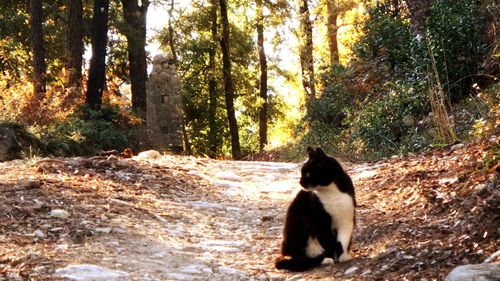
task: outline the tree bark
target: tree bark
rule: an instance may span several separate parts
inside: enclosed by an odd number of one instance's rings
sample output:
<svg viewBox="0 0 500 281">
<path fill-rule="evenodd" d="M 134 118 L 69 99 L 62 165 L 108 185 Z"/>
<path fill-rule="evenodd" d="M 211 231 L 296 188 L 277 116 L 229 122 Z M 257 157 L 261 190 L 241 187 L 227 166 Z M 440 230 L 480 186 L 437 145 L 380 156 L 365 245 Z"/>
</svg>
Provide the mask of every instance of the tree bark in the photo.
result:
<svg viewBox="0 0 500 281">
<path fill-rule="evenodd" d="M 177 68 L 178 62 L 177 50 L 175 42 L 174 30 L 172 22 L 175 0 L 171 0 L 170 7 L 168 14 L 169 15 L 168 24 L 168 44 L 171 50 L 172 56 L 173 61 Z M 186 119 L 184 115 L 184 110 L 182 113 L 182 123 L 181 127 L 183 137 L 184 147 L 187 154 L 191 156 L 192 152 L 191 145 L 188 133 L 186 129 Z"/>
<path fill-rule="evenodd" d="M 84 46 L 83 45 L 83 5 L 82 0 L 70 0 L 69 3 L 68 24 L 67 37 L 67 45 L 68 51 L 66 64 L 67 74 L 65 81 L 65 88 L 73 88 L 80 93 L 82 84 L 82 67 Z"/>
<path fill-rule="evenodd" d="M 128 26 L 124 32 L 127 39 L 128 45 L 129 69 L 131 82 L 132 102 L 132 107 L 145 121 L 146 107 L 146 93 L 147 71 L 147 58 L 145 49 L 146 41 L 146 19 L 148 7 L 150 2 L 147 0 L 142 0 L 140 7 L 137 0 L 122 0 L 124 18 Z"/>
<path fill-rule="evenodd" d="M 330 58 L 330 63 L 333 67 L 333 65 L 339 64 L 339 56 L 338 47 L 337 34 L 338 32 L 337 19 L 339 12 L 337 5 L 336 0 L 326 0 L 327 4 L 328 18 L 327 24 L 328 38 Z"/>
<path fill-rule="evenodd" d="M 34 94 L 35 98 L 39 101 L 44 97 L 46 90 L 46 73 L 45 50 L 43 37 L 42 22 L 42 4 L 41 0 L 30 0 L 29 3 L 30 27 L 30 37 L 31 49 L 33 53 L 33 68 L 32 79 Z"/>
<path fill-rule="evenodd" d="M 268 142 L 268 128 L 267 124 L 268 106 L 268 95 L 267 93 L 268 89 L 267 82 L 268 78 L 267 73 L 267 62 L 264 45 L 264 26 L 263 5 L 262 0 L 256 0 L 257 21 L 256 28 L 257 29 L 258 41 L 257 39 L 258 48 L 260 71 L 259 97 L 263 100 L 263 104 L 259 110 L 259 150 L 262 152 L 267 144 Z"/>
<path fill-rule="evenodd" d="M 216 53 L 218 37 L 217 30 L 217 4 L 216 0 L 212 0 L 211 13 L 211 31 L 212 39 L 214 44 L 212 46 L 209 50 L 209 67 L 210 69 L 208 85 L 209 87 L 209 113 L 208 117 L 209 129 L 209 156 L 214 159 L 217 155 L 217 152 L 219 148 L 219 141 L 217 131 L 216 117 L 217 103 L 217 92 L 216 69 Z"/>
<path fill-rule="evenodd" d="M 241 151 L 239 139 L 239 135 L 237 121 L 235 116 L 234 103 L 234 92 L 232 78 L 231 67 L 229 37 L 230 32 L 229 29 L 229 24 L 227 10 L 227 0 L 219 0 L 220 6 L 222 26 L 222 37 L 220 41 L 221 49 L 222 50 L 223 66 L 224 85 L 226 108 L 231 138 L 231 146 L 233 159 L 242 159 Z"/>
<path fill-rule="evenodd" d="M 172 23 L 175 0 L 171 0 L 170 7 L 168 14 L 169 14 L 168 25 L 168 43 L 169 47 L 170 47 L 174 62 L 177 64 L 178 61 L 176 47 L 174 37 L 174 29 Z"/>
<path fill-rule="evenodd" d="M 98 110 L 101 108 L 102 102 L 102 94 L 105 87 L 105 67 L 106 49 L 108 38 L 107 34 L 108 32 L 108 22 L 109 0 L 95 0 L 94 4 L 92 32 L 92 37 L 91 41 L 92 45 L 92 56 L 90 61 L 89 74 L 87 85 L 86 103 L 91 109 Z"/>
<path fill-rule="evenodd" d="M 306 101 L 316 98 L 316 94 L 314 72 L 313 49 L 313 40 L 312 36 L 313 30 L 312 23 L 310 19 L 310 14 L 308 4 L 308 0 L 300 0 L 299 12 L 300 22 L 300 58 L 302 78 L 302 82 L 306 95 Z"/>
</svg>

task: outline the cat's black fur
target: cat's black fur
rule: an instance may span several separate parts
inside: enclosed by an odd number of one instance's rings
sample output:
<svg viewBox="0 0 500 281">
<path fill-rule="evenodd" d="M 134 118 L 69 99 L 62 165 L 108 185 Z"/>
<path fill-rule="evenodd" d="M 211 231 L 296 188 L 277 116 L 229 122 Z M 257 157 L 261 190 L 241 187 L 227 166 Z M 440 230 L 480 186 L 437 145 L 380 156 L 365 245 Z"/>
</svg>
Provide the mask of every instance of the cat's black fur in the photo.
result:
<svg viewBox="0 0 500 281">
<path fill-rule="evenodd" d="M 286 217 L 281 248 L 281 255 L 277 258 L 275 265 L 277 269 L 285 269 L 293 271 L 304 271 L 321 264 L 324 258 L 329 257 L 338 262 L 351 259 L 347 252 L 350 246 L 350 240 L 354 223 L 354 208 L 356 204 L 354 195 L 354 189 L 351 179 L 335 159 L 326 155 L 320 148 L 314 149 L 308 147 L 309 160 L 302 166 L 300 183 L 303 188 L 295 197 L 288 209 Z M 322 251 L 311 252 L 311 239 L 315 239 L 321 247 Z M 335 224 L 340 221 L 341 233 L 345 245 L 338 241 L 339 227 Z M 335 208 L 339 207 L 340 211 Z"/>
</svg>

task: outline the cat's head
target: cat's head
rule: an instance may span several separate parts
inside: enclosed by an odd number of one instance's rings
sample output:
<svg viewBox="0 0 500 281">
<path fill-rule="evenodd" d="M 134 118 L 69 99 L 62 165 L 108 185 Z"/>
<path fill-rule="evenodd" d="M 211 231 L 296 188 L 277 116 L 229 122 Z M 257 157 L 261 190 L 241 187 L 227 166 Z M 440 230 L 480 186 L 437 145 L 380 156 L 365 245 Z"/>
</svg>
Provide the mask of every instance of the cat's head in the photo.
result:
<svg viewBox="0 0 500 281">
<path fill-rule="evenodd" d="M 319 147 L 315 149 L 308 147 L 307 150 L 309 158 L 304 164 L 301 170 L 301 176 L 300 183 L 303 188 L 309 189 L 321 186 L 327 186 L 332 183 L 333 177 L 331 167 L 331 158 L 327 156 L 323 150 Z"/>
</svg>

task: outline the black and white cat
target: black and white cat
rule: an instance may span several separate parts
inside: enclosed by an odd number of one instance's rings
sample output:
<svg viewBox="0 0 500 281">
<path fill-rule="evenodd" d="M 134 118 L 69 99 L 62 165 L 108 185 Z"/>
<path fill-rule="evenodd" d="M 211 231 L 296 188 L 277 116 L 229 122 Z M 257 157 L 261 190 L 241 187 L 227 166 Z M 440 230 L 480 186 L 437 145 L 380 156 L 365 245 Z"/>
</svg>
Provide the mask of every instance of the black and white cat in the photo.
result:
<svg viewBox="0 0 500 281">
<path fill-rule="evenodd" d="M 314 149 L 307 147 L 309 158 L 302 167 L 300 183 L 303 188 L 296 196 L 289 207 L 286 216 L 281 247 L 281 255 L 275 260 L 276 269 L 285 269 L 293 271 L 304 271 L 321 264 L 325 257 L 333 258 L 337 262 L 343 262 L 351 259 L 349 253 L 350 243 L 354 227 L 354 210 L 356 205 L 354 189 L 351 179 L 335 159 L 326 155 L 321 148 Z"/>
</svg>

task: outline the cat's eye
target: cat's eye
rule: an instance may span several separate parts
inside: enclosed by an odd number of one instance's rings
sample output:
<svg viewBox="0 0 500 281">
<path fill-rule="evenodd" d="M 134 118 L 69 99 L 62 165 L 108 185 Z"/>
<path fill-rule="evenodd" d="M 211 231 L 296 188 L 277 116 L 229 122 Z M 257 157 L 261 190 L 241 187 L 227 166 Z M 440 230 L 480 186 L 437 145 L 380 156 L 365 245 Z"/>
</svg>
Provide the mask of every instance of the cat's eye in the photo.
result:
<svg viewBox="0 0 500 281">
<path fill-rule="evenodd" d="M 305 174 L 305 177 L 308 178 L 310 177 L 310 173 L 309 172 Z"/>
</svg>

